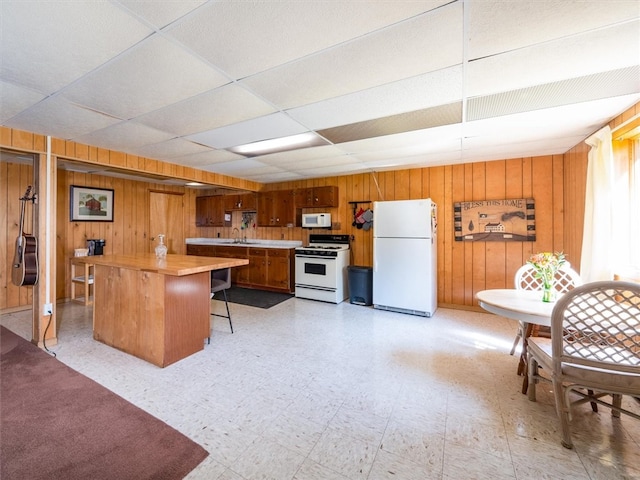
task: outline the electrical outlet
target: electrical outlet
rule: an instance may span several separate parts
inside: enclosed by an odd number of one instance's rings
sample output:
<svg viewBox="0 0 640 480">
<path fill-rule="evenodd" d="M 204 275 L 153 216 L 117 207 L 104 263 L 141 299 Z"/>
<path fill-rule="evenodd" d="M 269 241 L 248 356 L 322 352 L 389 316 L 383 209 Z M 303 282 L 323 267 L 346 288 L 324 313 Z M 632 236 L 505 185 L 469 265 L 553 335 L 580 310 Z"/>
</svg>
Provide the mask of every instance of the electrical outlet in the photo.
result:
<svg viewBox="0 0 640 480">
<path fill-rule="evenodd" d="M 44 316 L 48 316 L 52 314 L 53 310 L 53 308 L 52 303 L 45 303 L 43 307 L 43 314 Z"/>
</svg>

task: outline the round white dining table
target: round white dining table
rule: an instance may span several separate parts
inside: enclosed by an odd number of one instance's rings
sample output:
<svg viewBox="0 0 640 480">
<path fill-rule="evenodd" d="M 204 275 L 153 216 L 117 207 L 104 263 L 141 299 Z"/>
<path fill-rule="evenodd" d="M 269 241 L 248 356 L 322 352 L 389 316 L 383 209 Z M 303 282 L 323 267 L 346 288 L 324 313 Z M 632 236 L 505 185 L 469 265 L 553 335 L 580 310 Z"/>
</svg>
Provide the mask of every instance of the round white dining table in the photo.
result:
<svg viewBox="0 0 640 480">
<path fill-rule="evenodd" d="M 491 289 L 477 292 L 476 296 L 482 308 L 492 313 L 523 322 L 545 326 L 550 326 L 550 320 L 555 302 L 551 303 L 542 301 L 542 291 L 510 289 Z"/>
<path fill-rule="evenodd" d="M 510 289 L 490 289 L 477 292 L 476 297 L 481 307 L 485 310 L 503 317 L 523 322 L 523 329 L 525 333 L 522 337 L 522 345 L 521 354 L 517 371 L 518 375 L 524 375 L 524 379 L 521 392 L 526 394 L 528 385 L 526 360 L 527 348 L 527 337 L 531 335 L 532 325 L 550 326 L 550 321 L 555 302 L 542 302 L 542 291 Z"/>
</svg>

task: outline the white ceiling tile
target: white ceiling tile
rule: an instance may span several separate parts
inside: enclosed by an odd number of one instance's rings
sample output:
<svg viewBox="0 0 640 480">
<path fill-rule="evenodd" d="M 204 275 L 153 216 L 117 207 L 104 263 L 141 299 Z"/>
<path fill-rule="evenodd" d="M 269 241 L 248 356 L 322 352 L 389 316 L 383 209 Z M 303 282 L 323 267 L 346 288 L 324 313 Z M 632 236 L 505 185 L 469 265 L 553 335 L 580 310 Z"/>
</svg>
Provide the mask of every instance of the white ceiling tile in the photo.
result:
<svg viewBox="0 0 640 480">
<path fill-rule="evenodd" d="M 498 139 L 503 139 L 513 135 L 525 136 L 536 140 L 544 136 L 550 139 L 562 136 L 572 136 L 583 133 L 587 135 L 593 132 L 604 124 L 608 122 L 620 112 L 625 110 L 640 100 L 640 93 L 613 98 L 597 100 L 575 104 L 537 110 L 476 121 L 466 122 L 463 126 L 463 137 L 471 137 L 491 135 Z"/>
<path fill-rule="evenodd" d="M 244 84 L 280 108 L 287 109 L 370 88 L 462 63 L 462 6 L 458 2 L 377 33 L 263 73 L 243 80 Z"/>
<path fill-rule="evenodd" d="M 140 0 L 117 0 L 117 2 L 125 6 L 132 11 L 139 15 L 157 28 L 162 28 L 178 19 L 206 2 L 206 0 L 184 0 L 162 1 Z"/>
<path fill-rule="evenodd" d="M 565 39 L 552 41 L 470 62 L 467 69 L 468 88 L 466 94 L 470 97 L 517 89 L 529 86 L 593 74 L 599 72 L 618 69 L 638 64 L 640 60 L 640 21 L 634 21 L 608 28 L 590 32 Z"/>
<path fill-rule="evenodd" d="M 461 65 L 425 74 L 351 94 L 292 109 L 286 111 L 290 116 L 311 129 L 322 129 L 419 110 L 433 106 L 446 104 L 461 100 L 463 91 L 462 77 L 463 73 Z"/>
<path fill-rule="evenodd" d="M 395 169 L 548 154 L 568 149 L 640 100 L 640 3 L 633 1 L 538 0 L 534 2 L 494 0 L 380 0 L 333 2 L 306 0 L 248 0 L 229 2 L 195 0 L 154 2 L 150 0 L 48 1 L 37 2 L 0 0 L 0 90 L 0 122 L 5 126 L 180 164 L 264 182 L 331 176 L 356 171 Z M 301 133 L 318 130 L 338 144 L 248 158 L 222 149 L 237 145 Z M 467 114 L 461 123 L 431 128 L 424 127 L 460 121 L 462 110 Z"/>
<path fill-rule="evenodd" d="M 244 175 L 240 178 L 243 178 L 259 182 L 268 183 L 291 181 L 297 180 L 305 178 L 301 175 L 297 173 L 293 172 L 279 172 L 275 173 L 256 175 Z"/>
<path fill-rule="evenodd" d="M 457 163 L 460 161 L 461 153 L 459 149 L 457 150 L 451 150 L 416 156 L 395 158 L 363 160 L 363 164 L 368 168 L 374 171 L 381 171 L 411 168 L 422 166 L 443 165 Z"/>
<path fill-rule="evenodd" d="M 140 124 L 130 121 L 124 122 L 71 139 L 80 143 L 101 147 L 101 148 L 126 150 L 150 144 L 154 144 L 168 140 L 175 136 Z"/>
<path fill-rule="evenodd" d="M 312 147 L 299 150 L 288 151 L 255 157 L 258 160 L 266 164 L 277 166 L 284 166 L 296 163 L 300 161 L 320 159 L 335 156 L 340 156 L 345 154 L 345 152 L 336 146 L 330 145 L 323 145 L 325 146 Z"/>
<path fill-rule="evenodd" d="M 13 116 L 35 104 L 44 98 L 43 95 L 32 90 L 11 84 L 6 82 L 0 81 L 0 124 L 4 124 Z"/>
<path fill-rule="evenodd" d="M 107 2 L 89 2 L 41 1 L 36 3 L 28 1 L 1 1 L 0 29 L 2 36 L 0 43 L 0 78 L 24 85 L 46 94 L 51 94 L 97 67 L 141 40 L 151 33 L 150 29 L 126 14 L 119 8 Z"/>
<path fill-rule="evenodd" d="M 273 113 L 275 109 L 249 92 L 235 84 L 230 84 L 215 89 L 155 111 L 136 117 L 137 121 L 161 130 L 183 136 L 206 131 Z"/>
<path fill-rule="evenodd" d="M 13 117 L 3 124 L 9 127 L 45 135 L 50 135 L 64 140 L 104 128 L 119 122 L 120 120 L 77 106 L 56 97 L 50 97 Z"/>
<path fill-rule="evenodd" d="M 229 162 L 217 163 L 212 166 L 207 166 L 203 167 L 203 170 L 213 171 L 227 175 L 233 175 L 242 177 L 245 173 L 255 175 L 269 173 L 275 173 L 283 171 L 277 167 L 265 164 L 252 158 L 245 158 Z"/>
<path fill-rule="evenodd" d="M 172 163 L 198 168 L 207 165 L 212 165 L 217 163 L 228 162 L 234 160 L 243 159 L 244 157 L 225 150 L 208 150 L 203 152 L 179 156 L 172 158 Z"/>
<path fill-rule="evenodd" d="M 407 144 L 402 147 L 382 149 L 357 154 L 358 158 L 363 161 L 368 161 L 389 159 L 410 158 L 414 158 L 418 156 L 441 152 L 461 150 L 461 138 L 441 138 L 439 139 L 433 139 L 423 143 L 415 143 Z"/>
<path fill-rule="evenodd" d="M 636 65 L 632 67 L 575 78 L 492 95 L 470 98 L 467 103 L 467 119 L 474 120 L 542 109 L 558 106 L 576 104 L 606 98 L 614 98 L 634 93 L 640 91 L 640 66 Z"/>
<path fill-rule="evenodd" d="M 195 142 L 215 148 L 226 148 L 269 139 L 299 134 L 309 130 L 282 113 L 276 113 L 269 115 L 189 136 L 187 138 Z"/>
<path fill-rule="evenodd" d="M 552 155 L 559 155 L 564 153 L 583 139 L 576 136 L 574 143 L 570 144 L 567 142 L 559 140 L 556 142 L 544 141 L 535 141 L 509 145 L 494 145 L 463 150 L 461 159 L 465 161 L 489 161 L 497 159 L 510 159 L 537 156 Z"/>
<path fill-rule="evenodd" d="M 128 153 L 149 158 L 164 160 L 169 160 L 172 162 L 174 158 L 194 154 L 210 151 L 208 148 L 183 139 L 172 139 L 167 141 L 135 148 L 131 148 Z"/>
<path fill-rule="evenodd" d="M 228 82 L 226 78 L 201 61 L 160 36 L 155 35 L 140 44 L 97 71 L 90 74 L 63 92 L 63 96 L 75 102 L 124 119 L 129 119 L 160 108 L 220 86 Z"/>
<path fill-rule="evenodd" d="M 359 162 L 354 161 L 347 164 L 342 164 L 312 168 L 292 169 L 294 171 L 308 177 L 333 176 L 339 174 L 354 174 L 369 170 L 368 167 Z"/>
<path fill-rule="evenodd" d="M 609 25 L 637 18 L 639 9 L 637 0 L 594 1 L 570 0 L 506 1 L 480 1 L 465 2 L 465 6 L 469 9 L 468 58 L 472 60 L 568 36 Z"/>
<path fill-rule="evenodd" d="M 299 171 L 322 168 L 331 168 L 356 163 L 360 163 L 358 159 L 355 159 L 349 155 L 341 154 L 342 155 L 313 159 L 302 160 L 282 166 L 282 168 L 287 168 L 295 171 Z"/>
<path fill-rule="evenodd" d="M 358 155 L 365 153 L 404 148 L 405 147 L 416 144 L 426 144 L 443 140 L 459 139 L 462 134 L 462 126 L 459 124 L 445 126 L 390 135 L 386 136 L 348 142 L 336 146 L 346 152 Z"/>
<path fill-rule="evenodd" d="M 287 1 L 267 2 L 255 0 L 239 2 L 212 2 L 201 10 L 197 17 L 189 18 L 171 30 L 171 34 L 202 56 L 235 78 L 241 78 L 325 49 L 414 16 L 443 4 L 447 1 L 368 1 L 363 9 L 359 2 L 335 2 Z"/>
</svg>

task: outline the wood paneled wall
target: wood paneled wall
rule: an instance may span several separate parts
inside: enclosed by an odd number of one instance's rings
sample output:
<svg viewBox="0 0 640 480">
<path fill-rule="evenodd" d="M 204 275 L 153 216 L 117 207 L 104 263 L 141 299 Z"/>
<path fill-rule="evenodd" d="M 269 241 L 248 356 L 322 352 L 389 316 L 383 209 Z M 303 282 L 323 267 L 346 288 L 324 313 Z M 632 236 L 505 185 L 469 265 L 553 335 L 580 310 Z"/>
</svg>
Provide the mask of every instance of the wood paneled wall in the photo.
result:
<svg viewBox="0 0 640 480">
<path fill-rule="evenodd" d="M 0 224 L 4 226 L 0 238 L 0 308 L 17 307 L 31 305 L 33 297 L 33 287 L 17 287 L 12 282 L 12 267 L 15 254 L 15 246 L 19 231 L 19 222 L 21 205 L 19 199 L 23 196 L 28 185 L 34 185 L 33 165 L 0 162 Z M 24 224 L 25 232 L 33 234 L 33 207 L 29 203 L 25 208 L 25 217 Z"/>
<path fill-rule="evenodd" d="M 439 233 L 438 238 L 438 295 L 440 304 L 467 307 L 477 305 L 474 296 L 477 291 L 489 288 L 507 288 L 513 286 L 513 275 L 532 253 L 538 251 L 566 251 L 564 243 L 564 163 L 562 155 L 526 158 L 344 176 L 269 185 L 275 189 L 285 189 L 327 185 L 337 185 L 340 190 L 340 206 L 331 210 L 332 220 L 341 223 L 341 229 L 334 232 L 352 234 L 352 264 L 371 266 L 373 254 L 373 230 L 365 231 L 352 226 L 353 206 L 347 202 L 431 198 L 438 206 Z M 536 242 L 454 242 L 453 207 L 455 201 L 534 197 L 536 201 Z M 258 228 L 247 233 L 249 238 L 289 239 L 307 241 L 308 232 L 298 228 Z M 235 215 L 232 228 L 198 228 L 199 236 L 231 236 L 230 231 L 241 216 Z M 364 208 L 373 208 L 373 203 L 358 205 Z M 574 253 L 566 252 L 570 259 Z"/>
<path fill-rule="evenodd" d="M 56 277 L 58 299 L 68 298 L 70 294 L 69 278 L 70 274 L 69 258 L 73 256 L 75 248 L 85 248 L 87 239 L 105 239 L 104 254 L 131 254 L 152 252 L 155 246 L 149 231 L 150 191 L 180 193 L 184 195 L 184 208 L 183 227 L 187 237 L 196 236 L 195 217 L 195 190 L 179 186 L 170 186 L 68 171 L 59 170 L 57 189 L 57 240 L 58 244 L 57 255 L 58 270 Z M 70 185 L 114 189 L 114 222 L 71 222 L 69 217 L 70 193 Z"/>
<path fill-rule="evenodd" d="M 564 251 L 574 267 L 579 268 L 584 207 L 584 191 L 588 147 L 582 142 L 563 155 L 524 158 L 342 176 L 265 185 L 264 190 L 286 189 L 330 185 L 339 186 L 340 206 L 329 210 L 341 227 L 333 232 L 353 235 L 351 264 L 368 266 L 372 265 L 373 233 L 353 227 L 353 201 L 399 200 L 431 197 L 439 206 L 438 261 L 438 295 L 440 304 L 475 309 L 474 293 L 485 288 L 511 287 L 514 272 L 533 252 L 547 250 Z M 69 272 L 68 259 L 76 248 L 84 246 L 86 238 L 105 238 L 107 253 L 131 253 L 149 251 L 149 190 L 184 192 L 185 204 L 184 232 L 187 237 L 231 237 L 233 227 L 240 228 L 242 215 L 234 211 L 230 228 L 195 228 L 195 198 L 207 191 L 92 175 L 59 171 L 57 190 L 57 290 L 59 299 L 69 297 Z M 453 231 L 453 203 L 463 201 L 531 197 L 536 199 L 536 242 L 455 242 Z M 8 227 L 0 238 L 0 309 L 31 304 L 29 288 L 11 286 L 10 271 L 19 213 L 17 200 L 33 177 L 29 167 L 2 163 L 0 180 L 3 204 L 0 208 L 0 223 Z M 58 140 L 53 142 L 56 154 L 62 157 L 109 164 L 256 191 L 262 189 L 262 185 L 222 176 L 220 182 L 213 181 L 202 172 L 187 168 Z M 115 189 L 115 222 L 69 222 L 69 188 L 72 184 Z M 0 146 L 28 152 L 45 152 L 45 139 L 41 136 L 0 127 Z M 250 227 L 243 232 L 249 238 L 299 240 L 306 244 L 309 233 L 327 233 L 296 228 Z M 614 128 L 640 113 L 640 103 L 614 119 L 610 124 Z M 363 203 L 357 207 L 370 208 L 373 204 Z"/>
</svg>

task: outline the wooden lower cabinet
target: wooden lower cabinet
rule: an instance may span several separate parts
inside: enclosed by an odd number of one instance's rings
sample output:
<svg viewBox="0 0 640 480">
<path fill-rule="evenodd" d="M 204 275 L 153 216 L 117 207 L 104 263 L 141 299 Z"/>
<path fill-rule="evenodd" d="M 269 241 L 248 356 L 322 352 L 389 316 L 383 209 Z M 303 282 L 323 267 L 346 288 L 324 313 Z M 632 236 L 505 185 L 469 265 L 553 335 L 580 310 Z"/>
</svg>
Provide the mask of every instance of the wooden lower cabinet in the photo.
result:
<svg viewBox="0 0 640 480">
<path fill-rule="evenodd" d="M 206 256 L 215 256 L 215 245 L 187 245 L 187 255 Z"/>
<path fill-rule="evenodd" d="M 187 255 L 213 256 L 227 258 L 242 258 L 250 260 L 248 265 L 232 268 L 232 283 L 243 287 L 294 293 L 295 277 L 295 250 L 284 248 L 265 248 L 234 246 L 208 245 L 187 245 Z"/>
<path fill-rule="evenodd" d="M 249 251 L 249 263 L 250 267 L 249 278 L 249 285 L 256 287 L 263 287 L 267 285 L 267 266 L 266 249 L 250 248 Z"/>
<path fill-rule="evenodd" d="M 293 255 L 290 255 L 289 250 L 269 249 L 267 252 L 267 270 L 266 285 L 269 287 L 279 289 L 286 289 L 290 291 L 290 280 L 293 275 L 293 268 L 294 262 Z"/>
<path fill-rule="evenodd" d="M 213 256 L 224 258 L 240 258 L 247 259 L 247 249 L 242 247 L 222 246 L 213 246 Z M 232 283 L 239 283 L 239 279 L 244 278 L 247 274 L 249 266 L 247 265 L 232 269 L 231 276 Z"/>
</svg>

